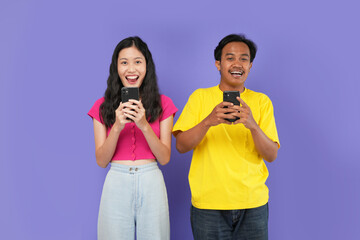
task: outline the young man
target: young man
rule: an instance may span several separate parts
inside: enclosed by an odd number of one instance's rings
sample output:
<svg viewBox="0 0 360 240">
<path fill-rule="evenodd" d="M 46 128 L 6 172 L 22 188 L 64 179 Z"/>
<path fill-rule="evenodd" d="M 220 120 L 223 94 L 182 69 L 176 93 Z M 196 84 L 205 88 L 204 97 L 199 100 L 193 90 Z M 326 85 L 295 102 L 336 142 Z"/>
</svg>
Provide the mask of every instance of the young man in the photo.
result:
<svg viewBox="0 0 360 240">
<path fill-rule="evenodd" d="M 196 90 L 190 97 L 173 129 L 173 133 L 176 138 L 176 147 L 179 152 L 183 153 L 193 150 L 193 155 L 189 175 L 189 180 L 192 196 L 191 219 L 192 229 L 195 240 L 208 239 L 253 239 L 259 240 L 268 239 L 268 189 L 265 183 L 268 176 L 268 171 L 263 159 L 269 162 L 276 160 L 279 143 L 271 100 L 264 94 L 248 90 L 244 85 L 253 63 L 256 53 L 256 45 L 244 36 L 232 34 L 227 36 L 220 41 L 214 52 L 215 58 L 215 64 L 220 73 L 220 84 L 210 88 Z M 239 91 L 241 96 L 236 98 L 240 102 L 240 106 L 223 101 L 223 91 Z M 239 119 L 232 122 L 225 119 Z"/>
</svg>

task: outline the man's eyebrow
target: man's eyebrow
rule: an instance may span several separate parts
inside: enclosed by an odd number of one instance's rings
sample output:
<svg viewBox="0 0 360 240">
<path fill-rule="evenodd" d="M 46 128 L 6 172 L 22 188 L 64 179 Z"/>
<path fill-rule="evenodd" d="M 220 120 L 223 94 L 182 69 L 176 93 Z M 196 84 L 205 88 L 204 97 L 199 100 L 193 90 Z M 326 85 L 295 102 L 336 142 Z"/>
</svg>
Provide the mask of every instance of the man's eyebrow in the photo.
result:
<svg viewBox="0 0 360 240">
<path fill-rule="evenodd" d="M 233 56 L 236 54 L 230 53 L 226 53 L 225 56 Z M 249 54 L 245 53 L 246 54 L 241 54 L 241 56 L 248 56 L 249 58 Z"/>
</svg>

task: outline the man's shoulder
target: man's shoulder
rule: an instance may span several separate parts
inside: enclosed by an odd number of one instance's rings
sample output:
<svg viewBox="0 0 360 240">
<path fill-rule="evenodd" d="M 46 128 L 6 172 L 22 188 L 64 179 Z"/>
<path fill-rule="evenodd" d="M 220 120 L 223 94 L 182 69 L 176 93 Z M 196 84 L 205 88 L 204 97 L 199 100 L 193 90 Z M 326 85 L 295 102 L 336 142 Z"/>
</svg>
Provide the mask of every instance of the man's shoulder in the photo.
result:
<svg viewBox="0 0 360 240">
<path fill-rule="evenodd" d="M 206 88 L 199 88 L 194 91 L 191 95 L 203 95 L 212 94 L 212 93 L 217 91 L 218 85 L 217 85 L 215 86 L 214 86 Z"/>
<path fill-rule="evenodd" d="M 270 101 L 270 98 L 264 93 L 255 91 L 248 89 L 246 89 L 245 95 L 246 93 L 247 97 L 257 99 L 260 101 Z"/>
</svg>

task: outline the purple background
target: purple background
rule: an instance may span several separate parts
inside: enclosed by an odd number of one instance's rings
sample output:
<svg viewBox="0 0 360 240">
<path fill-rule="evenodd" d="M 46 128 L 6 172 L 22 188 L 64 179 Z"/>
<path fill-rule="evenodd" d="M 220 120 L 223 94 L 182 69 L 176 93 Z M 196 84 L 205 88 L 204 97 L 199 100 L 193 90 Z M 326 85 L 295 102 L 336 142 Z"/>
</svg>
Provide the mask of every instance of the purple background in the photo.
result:
<svg viewBox="0 0 360 240">
<path fill-rule="evenodd" d="M 112 52 L 118 41 L 128 36 L 139 35 L 147 42 L 155 60 L 161 93 L 171 97 L 181 112 L 191 92 L 198 88 L 219 84 L 219 75 L 214 65 L 213 51 L 220 39 L 229 33 L 244 33 L 258 44 L 259 50 L 246 84 L 249 89 L 266 93 L 273 101 L 281 145 L 276 162 L 268 164 L 270 175 L 267 183 L 270 189 L 270 239 L 290 240 L 317 239 L 359 239 L 360 165 L 359 129 L 360 107 L 358 67 L 360 51 L 359 15 L 357 1 L 316 1 L 312 0 L 294 1 L 279 0 L 267 1 L 123 1 L 42 1 L 0 0 L 0 105 L 1 109 L 0 128 L 0 219 L 1 239 L 81 239 L 88 240 L 95 239 L 98 209 L 103 181 L 107 171 L 96 166 L 92 122 L 86 114 L 96 99 L 104 94 Z M 170 210 L 172 239 L 192 239 L 189 217 L 190 195 L 187 179 L 191 153 L 181 155 L 175 150 L 173 138 L 172 162 L 162 168 L 168 191 Z"/>
</svg>

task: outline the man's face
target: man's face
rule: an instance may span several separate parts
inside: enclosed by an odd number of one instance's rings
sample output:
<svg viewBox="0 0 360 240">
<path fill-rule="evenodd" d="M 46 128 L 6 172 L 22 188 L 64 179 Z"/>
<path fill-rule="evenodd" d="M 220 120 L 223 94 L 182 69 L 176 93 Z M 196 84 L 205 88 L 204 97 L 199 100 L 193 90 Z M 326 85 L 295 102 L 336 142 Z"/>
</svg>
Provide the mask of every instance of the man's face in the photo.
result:
<svg viewBox="0 0 360 240">
<path fill-rule="evenodd" d="M 223 91 L 228 90 L 236 90 L 243 91 L 245 82 L 252 66 L 252 63 L 250 63 L 250 52 L 249 48 L 245 43 L 241 42 L 231 42 L 226 44 L 222 50 L 221 60 L 214 62 L 221 75 L 220 89 Z"/>
</svg>

